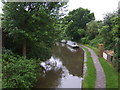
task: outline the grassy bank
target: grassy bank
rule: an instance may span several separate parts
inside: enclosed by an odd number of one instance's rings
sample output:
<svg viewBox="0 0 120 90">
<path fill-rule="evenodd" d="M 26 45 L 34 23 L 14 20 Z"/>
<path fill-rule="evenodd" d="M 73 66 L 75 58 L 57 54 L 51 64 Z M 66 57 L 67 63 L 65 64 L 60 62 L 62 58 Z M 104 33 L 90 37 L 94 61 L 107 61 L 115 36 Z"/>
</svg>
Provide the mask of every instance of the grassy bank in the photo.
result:
<svg viewBox="0 0 120 90">
<path fill-rule="evenodd" d="M 118 73 L 112 65 L 103 58 L 99 58 L 99 60 L 104 70 L 106 77 L 106 88 L 118 88 L 118 76 L 120 77 L 120 73 L 119 76 Z M 97 48 L 87 45 L 86 46 L 94 50 L 94 51 L 97 55 L 98 52 Z"/>
<path fill-rule="evenodd" d="M 114 69 L 112 65 L 107 62 L 104 58 L 99 58 L 99 60 L 104 70 L 106 77 L 106 88 L 118 88 L 118 72 Z"/>
<path fill-rule="evenodd" d="M 87 60 L 86 65 L 87 63 L 87 69 L 85 77 L 83 83 L 83 88 L 94 88 L 95 86 L 96 74 L 96 70 L 94 66 L 94 64 L 90 53 L 85 47 L 84 49 L 86 52 L 87 56 Z M 82 48 L 83 48 L 83 47 L 82 46 Z"/>
</svg>

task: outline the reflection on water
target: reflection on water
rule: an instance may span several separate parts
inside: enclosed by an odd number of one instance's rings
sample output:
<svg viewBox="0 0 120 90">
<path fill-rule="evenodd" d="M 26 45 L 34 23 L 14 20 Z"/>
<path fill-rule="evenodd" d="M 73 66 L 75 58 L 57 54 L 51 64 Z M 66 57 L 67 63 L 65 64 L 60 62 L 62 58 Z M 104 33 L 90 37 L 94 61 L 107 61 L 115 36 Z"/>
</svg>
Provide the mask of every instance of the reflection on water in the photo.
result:
<svg viewBox="0 0 120 90">
<path fill-rule="evenodd" d="M 53 48 L 53 54 L 49 60 L 45 62 L 43 62 L 42 61 L 41 66 L 43 66 L 45 70 L 44 73 L 45 73 L 43 77 L 39 79 L 38 84 L 37 82 L 36 88 L 81 88 L 82 79 L 83 67 L 84 53 L 82 49 L 74 49 L 70 47 L 65 45 L 66 44 L 61 44 L 57 43 Z"/>
</svg>

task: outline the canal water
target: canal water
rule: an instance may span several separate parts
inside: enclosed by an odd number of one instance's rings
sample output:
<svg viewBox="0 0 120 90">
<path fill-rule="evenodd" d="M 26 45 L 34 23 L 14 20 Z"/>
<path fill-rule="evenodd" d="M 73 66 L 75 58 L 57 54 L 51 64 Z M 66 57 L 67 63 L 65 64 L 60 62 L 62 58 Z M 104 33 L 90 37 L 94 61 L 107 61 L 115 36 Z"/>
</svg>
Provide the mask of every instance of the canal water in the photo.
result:
<svg viewBox="0 0 120 90">
<path fill-rule="evenodd" d="M 45 62 L 43 62 L 42 61 L 41 66 L 43 66 L 45 70 L 44 71 L 44 75 L 39 79 L 37 83 L 36 88 L 81 88 L 82 84 L 83 69 L 84 57 L 84 52 L 81 48 L 77 49 L 74 49 L 64 44 L 56 43 L 56 44 L 53 48 L 53 50 L 51 58 Z"/>
</svg>

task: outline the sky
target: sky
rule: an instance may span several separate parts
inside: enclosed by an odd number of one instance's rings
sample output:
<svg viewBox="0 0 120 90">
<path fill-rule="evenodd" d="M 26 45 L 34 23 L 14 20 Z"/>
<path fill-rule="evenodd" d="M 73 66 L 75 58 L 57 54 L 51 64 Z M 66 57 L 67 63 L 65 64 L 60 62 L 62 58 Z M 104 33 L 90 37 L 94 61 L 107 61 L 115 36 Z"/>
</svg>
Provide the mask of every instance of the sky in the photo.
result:
<svg viewBox="0 0 120 90">
<path fill-rule="evenodd" d="M 103 20 L 103 18 L 106 13 L 110 13 L 111 12 L 112 14 L 113 11 L 117 11 L 118 5 L 118 3 L 120 0 L 69 0 L 68 5 L 68 10 L 71 11 L 74 9 L 76 9 L 80 7 L 85 8 L 86 8 L 92 12 L 94 13 L 96 20 Z M 2 11 L 1 9 L 2 5 L 0 1 L 0 3 L 0 14 Z"/>
<path fill-rule="evenodd" d="M 112 14 L 113 11 L 117 11 L 118 5 L 118 3 L 120 0 L 69 0 L 68 6 L 69 4 L 68 10 L 71 11 L 74 9 L 76 9 L 80 7 L 89 9 L 92 13 L 93 11 L 96 19 L 97 20 L 103 20 L 103 18 L 106 13 L 110 13 L 111 12 Z"/>
<path fill-rule="evenodd" d="M 2 4 L 0 0 L 0 13 L 2 13 Z"/>
</svg>

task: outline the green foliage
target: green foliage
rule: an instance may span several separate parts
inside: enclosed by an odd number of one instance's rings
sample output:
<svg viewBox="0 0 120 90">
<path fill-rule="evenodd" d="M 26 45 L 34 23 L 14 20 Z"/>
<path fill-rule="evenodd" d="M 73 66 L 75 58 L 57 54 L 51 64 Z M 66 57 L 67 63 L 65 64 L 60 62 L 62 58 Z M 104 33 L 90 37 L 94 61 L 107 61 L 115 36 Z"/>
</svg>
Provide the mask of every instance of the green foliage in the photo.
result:
<svg viewBox="0 0 120 90">
<path fill-rule="evenodd" d="M 114 54 L 114 60 L 113 60 L 113 63 L 115 67 L 117 70 L 120 71 L 119 64 L 120 64 L 120 54 L 119 53 L 120 53 L 119 45 L 120 45 L 120 38 L 119 37 L 120 37 L 120 23 L 119 22 L 120 17 L 119 17 L 119 10 L 113 13 L 108 13 L 108 14 L 106 14 L 106 16 L 104 17 L 104 20 L 102 22 L 96 22 L 96 25 L 94 25 L 95 23 L 93 24 L 93 22 L 88 23 L 88 25 L 87 25 L 87 31 L 88 33 L 86 34 L 86 37 L 88 37 L 90 41 L 90 43 L 89 44 L 95 47 L 98 47 L 98 45 L 99 43 L 103 43 L 104 44 L 104 48 L 105 50 L 107 49 L 108 50 L 110 49 L 110 50 L 114 50 L 115 54 Z M 91 35 L 94 34 L 94 32 L 95 30 L 94 29 L 98 30 L 98 33 L 97 36 L 95 35 L 95 37 L 93 37 Z M 96 28 L 95 26 L 97 26 Z M 98 24 L 98 27 L 97 24 Z M 84 42 L 84 41 L 83 41 Z"/>
<path fill-rule="evenodd" d="M 89 44 L 92 46 L 97 47 L 98 47 L 98 44 L 103 43 L 102 38 L 99 34 L 98 36 L 95 37 L 97 38 L 92 39 Z"/>
<path fill-rule="evenodd" d="M 81 38 L 85 36 L 85 34 L 86 24 L 92 20 L 94 20 L 94 14 L 93 13 L 89 13 L 91 12 L 87 9 L 81 8 L 77 8 L 79 9 L 74 10 L 70 12 L 69 12 L 68 16 L 65 17 L 66 22 L 67 26 L 66 31 L 67 37 L 70 37 L 72 39 L 70 40 L 77 41 L 77 42 L 80 41 Z"/>
<path fill-rule="evenodd" d="M 115 53 L 114 56 L 114 58 L 113 63 L 115 67 L 116 67 L 119 72 L 120 70 L 119 66 L 120 62 L 120 56 L 119 52 L 120 38 L 119 39 L 120 35 L 120 29 L 119 31 L 120 26 L 119 19 L 120 19 L 119 14 L 119 12 L 114 12 L 116 13 L 107 14 L 104 20 L 104 23 L 100 31 L 100 35 L 105 48 L 106 49 L 113 49 Z"/>
<path fill-rule="evenodd" d="M 100 31 L 101 38 L 104 45 L 106 47 L 109 49 L 111 49 L 113 45 L 114 44 L 110 42 L 113 42 L 112 37 L 113 39 L 112 33 L 113 32 L 109 31 L 109 26 L 105 25 L 107 26 L 103 26 Z"/>
<path fill-rule="evenodd" d="M 57 25 L 55 24 L 58 22 L 59 18 L 56 18 L 60 15 L 59 12 L 60 7 L 61 7 L 66 4 L 65 3 L 61 3 L 57 2 L 53 3 L 54 2 L 47 2 L 43 3 L 39 2 L 40 3 L 36 2 L 6 2 L 3 9 L 4 15 L 3 13 L 4 18 L 2 22 L 2 27 L 4 28 L 3 32 L 5 32 L 7 37 L 9 38 L 8 42 L 6 42 L 11 44 L 11 46 L 5 44 L 5 48 L 6 46 L 9 50 L 10 49 L 16 53 L 20 54 L 21 55 L 25 53 L 27 54 L 25 55 L 29 55 L 28 58 L 31 54 L 35 57 L 35 55 L 38 57 L 40 56 L 37 54 L 34 54 L 33 52 L 40 52 L 41 55 L 44 55 L 45 53 L 44 51 L 48 52 L 48 54 L 51 47 L 55 41 L 55 39 L 59 36 L 58 31 L 59 30 L 55 29 Z M 35 48 L 37 44 L 37 48 L 32 49 L 34 46 Z M 12 46 L 15 45 L 14 50 Z M 41 48 L 45 50 L 40 51 Z M 42 58 L 45 56 L 40 57 Z M 30 44 L 33 43 L 35 44 Z M 46 59 L 45 57 L 44 59 Z"/>
<path fill-rule="evenodd" d="M 30 47 L 31 46 L 29 50 L 27 51 L 30 52 L 26 55 L 30 58 L 37 58 L 35 59 L 40 58 L 42 60 L 46 60 L 51 57 L 52 52 L 51 54 L 51 48 L 46 48 L 48 47 L 44 45 L 46 44 L 40 43 L 34 43 L 36 44 L 32 43 L 31 43 Z"/>
<path fill-rule="evenodd" d="M 99 25 L 97 21 L 92 21 L 88 23 L 86 27 L 87 27 L 86 31 L 86 35 L 90 41 L 91 40 L 94 39 L 98 34 L 98 29 Z"/>
<path fill-rule="evenodd" d="M 29 59 L 29 60 L 24 57 L 21 57 L 18 55 L 13 54 L 10 50 L 4 50 L 2 57 L 2 64 L 3 62 L 2 69 L 3 72 L 2 79 L 3 88 L 28 88 L 33 87 L 34 83 L 36 82 L 39 75 L 39 73 L 41 70 L 40 66 L 39 68 L 39 62 L 38 64 L 36 59 Z"/>
<path fill-rule="evenodd" d="M 113 63 L 114 66 L 117 70 L 118 71 L 120 72 L 120 45 L 119 47 L 120 43 L 120 38 L 119 40 L 115 45 L 114 51 L 115 51 Z"/>
<path fill-rule="evenodd" d="M 88 44 L 89 42 L 88 37 L 85 37 L 81 38 L 81 43 Z"/>
<path fill-rule="evenodd" d="M 2 22 L 3 34 L 4 39 L 3 46 L 10 50 L 4 50 L 3 53 L 3 79 L 3 88 L 29 88 L 33 87 L 34 83 L 36 83 L 38 75 L 40 77 L 39 73 L 41 72 L 41 68 L 39 66 L 40 60 L 47 60 L 51 55 L 51 48 L 53 44 L 59 37 L 60 31 L 59 20 L 61 15 L 59 12 L 60 8 L 66 4 L 67 3 L 55 2 L 2 2 L 4 3 L 3 10 L 3 18 Z M 20 57 L 22 56 L 27 56 L 25 57 Z M 14 53 L 10 52 L 13 51 Z"/>
<path fill-rule="evenodd" d="M 119 20 L 118 13 L 116 12 L 114 13 L 112 13 L 106 14 L 106 16 L 104 20 L 104 23 L 100 31 L 100 35 L 102 36 L 102 40 L 104 44 L 104 46 L 108 49 L 114 49 L 113 45 L 114 47 L 116 42 L 116 41 L 118 38 L 119 33 L 118 35 L 119 31 L 118 33 L 119 30 L 118 27 L 119 29 L 118 21 L 119 23 L 118 18 Z"/>
</svg>

